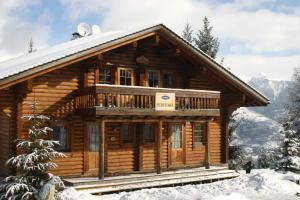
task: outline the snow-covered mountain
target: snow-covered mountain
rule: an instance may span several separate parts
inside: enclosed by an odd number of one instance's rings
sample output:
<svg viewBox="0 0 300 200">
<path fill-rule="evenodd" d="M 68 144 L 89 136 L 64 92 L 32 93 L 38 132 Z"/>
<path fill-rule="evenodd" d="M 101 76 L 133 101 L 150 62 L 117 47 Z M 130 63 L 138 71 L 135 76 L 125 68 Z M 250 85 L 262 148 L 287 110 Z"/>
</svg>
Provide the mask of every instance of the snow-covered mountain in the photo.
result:
<svg viewBox="0 0 300 200">
<path fill-rule="evenodd" d="M 268 79 L 264 74 L 259 74 L 261 75 L 250 78 L 247 82 L 256 89 L 270 99 L 270 104 L 266 107 L 258 107 L 240 108 L 233 113 L 230 125 L 232 133 L 230 144 L 232 146 L 240 146 L 246 153 L 246 157 L 250 157 L 255 160 L 260 157 L 274 154 L 275 150 L 278 149 L 282 137 L 280 133 L 282 129 L 280 122 L 281 117 L 284 111 L 284 108 L 288 101 L 289 89 L 291 85 L 291 81 L 281 81 Z"/>
<path fill-rule="evenodd" d="M 260 92 L 266 96 L 270 99 L 270 103 L 271 104 L 266 107 L 262 107 L 250 108 L 250 110 L 252 110 L 262 114 L 268 117 L 277 121 L 280 120 L 280 117 L 288 100 L 289 87 L 291 86 L 291 81 L 277 80 L 272 80 L 268 78 L 264 75 L 263 74 L 259 74 L 258 76 L 253 77 L 248 80 L 248 83 Z"/>
<path fill-rule="evenodd" d="M 276 121 L 272 119 L 254 111 L 250 110 L 247 108 L 241 108 L 233 113 L 231 122 L 230 126 L 232 127 L 233 131 L 232 133 L 230 145 L 235 146 L 244 146 L 247 153 L 254 156 L 263 151 L 268 151 L 278 147 L 281 137 L 280 131 L 282 130 L 281 125 Z"/>
</svg>

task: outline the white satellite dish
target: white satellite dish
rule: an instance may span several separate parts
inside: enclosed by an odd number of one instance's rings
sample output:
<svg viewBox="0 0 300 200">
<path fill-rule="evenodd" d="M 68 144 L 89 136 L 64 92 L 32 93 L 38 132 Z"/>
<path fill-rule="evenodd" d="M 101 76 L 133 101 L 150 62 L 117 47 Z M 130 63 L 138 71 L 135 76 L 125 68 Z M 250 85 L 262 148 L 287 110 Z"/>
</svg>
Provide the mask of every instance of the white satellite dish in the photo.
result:
<svg viewBox="0 0 300 200">
<path fill-rule="evenodd" d="M 77 29 L 78 33 L 82 36 L 86 36 L 90 34 L 91 32 L 90 26 L 86 23 L 80 23 L 79 25 L 78 23 Z"/>
<path fill-rule="evenodd" d="M 93 25 L 92 28 L 92 34 L 97 34 L 101 33 L 101 28 L 97 25 Z"/>
</svg>

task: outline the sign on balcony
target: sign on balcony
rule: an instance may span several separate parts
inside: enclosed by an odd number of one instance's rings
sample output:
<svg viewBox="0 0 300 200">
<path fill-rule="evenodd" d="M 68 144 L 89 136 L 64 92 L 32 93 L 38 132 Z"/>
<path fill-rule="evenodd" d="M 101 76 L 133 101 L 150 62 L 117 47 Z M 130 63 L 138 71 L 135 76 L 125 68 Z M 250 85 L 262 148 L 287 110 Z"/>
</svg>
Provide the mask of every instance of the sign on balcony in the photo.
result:
<svg viewBox="0 0 300 200">
<path fill-rule="evenodd" d="M 175 109 L 175 93 L 156 93 L 155 100 L 155 109 L 161 111 L 174 111 Z"/>
</svg>

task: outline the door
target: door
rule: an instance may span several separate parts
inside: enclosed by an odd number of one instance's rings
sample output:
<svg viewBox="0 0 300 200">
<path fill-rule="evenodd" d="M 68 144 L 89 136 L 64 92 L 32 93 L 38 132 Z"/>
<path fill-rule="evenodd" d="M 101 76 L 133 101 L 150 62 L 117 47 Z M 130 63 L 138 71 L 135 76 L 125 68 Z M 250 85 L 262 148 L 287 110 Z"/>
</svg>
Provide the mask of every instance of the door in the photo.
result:
<svg viewBox="0 0 300 200">
<path fill-rule="evenodd" d="M 179 166 L 183 165 L 183 156 L 184 158 L 183 151 L 183 133 L 182 124 L 180 123 L 176 124 L 172 124 L 171 123 L 169 132 L 170 134 L 169 139 L 170 137 L 170 166 L 173 167 Z"/>
<path fill-rule="evenodd" d="M 87 124 L 88 145 L 88 171 L 95 171 L 97 172 L 99 165 L 99 127 L 98 123 L 94 122 L 92 122 Z"/>
</svg>

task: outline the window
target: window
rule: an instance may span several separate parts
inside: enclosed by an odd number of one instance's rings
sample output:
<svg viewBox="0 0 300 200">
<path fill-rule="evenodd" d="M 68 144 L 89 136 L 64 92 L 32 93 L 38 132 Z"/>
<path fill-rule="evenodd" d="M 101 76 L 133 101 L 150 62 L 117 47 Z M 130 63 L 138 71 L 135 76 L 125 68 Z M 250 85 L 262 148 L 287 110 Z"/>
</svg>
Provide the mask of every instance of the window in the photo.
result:
<svg viewBox="0 0 300 200">
<path fill-rule="evenodd" d="M 181 149 L 182 147 L 182 125 L 180 124 L 176 124 L 172 125 L 172 130 L 171 128 L 172 134 L 172 149 Z"/>
<path fill-rule="evenodd" d="M 204 138 L 205 128 L 205 124 L 199 123 L 194 123 L 194 146 L 196 147 L 200 145 L 203 145 L 204 143 Z"/>
<path fill-rule="evenodd" d="M 111 84 L 111 69 L 107 67 L 103 67 L 101 64 L 99 67 L 99 83 L 102 84 Z"/>
<path fill-rule="evenodd" d="M 147 142 L 154 142 L 154 129 L 153 125 L 144 125 L 144 141 Z"/>
<path fill-rule="evenodd" d="M 119 84 L 122 85 L 132 85 L 133 81 L 133 70 L 131 69 L 120 69 L 119 72 Z"/>
<path fill-rule="evenodd" d="M 172 88 L 172 78 L 171 74 L 164 74 L 163 77 L 163 87 L 166 88 Z"/>
<path fill-rule="evenodd" d="M 98 152 L 99 150 L 99 127 L 97 123 L 88 123 L 88 127 L 89 143 L 89 151 L 92 152 Z"/>
<path fill-rule="evenodd" d="M 159 71 L 149 70 L 148 73 L 148 86 L 151 87 L 158 87 L 159 85 Z"/>
<path fill-rule="evenodd" d="M 61 151 L 65 151 L 69 150 L 68 143 L 68 133 L 67 128 L 63 125 L 58 125 L 51 128 L 53 129 L 52 136 L 52 140 L 58 141 L 60 144 L 61 145 L 56 145 L 53 147 L 57 150 Z"/>
<path fill-rule="evenodd" d="M 121 130 L 122 138 L 122 142 L 125 143 L 130 143 L 134 142 L 131 140 L 133 139 L 132 136 L 132 131 L 129 125 L 128 124 L 124 124 L 122 127 L 122 132 Z"/>
</svg>

